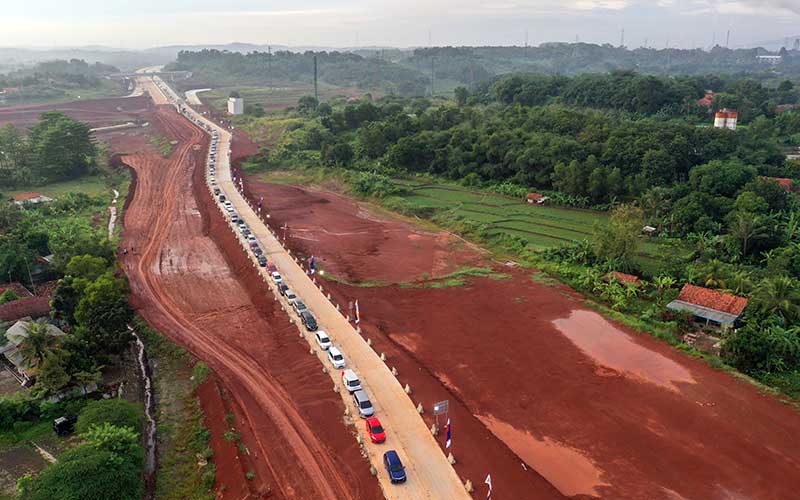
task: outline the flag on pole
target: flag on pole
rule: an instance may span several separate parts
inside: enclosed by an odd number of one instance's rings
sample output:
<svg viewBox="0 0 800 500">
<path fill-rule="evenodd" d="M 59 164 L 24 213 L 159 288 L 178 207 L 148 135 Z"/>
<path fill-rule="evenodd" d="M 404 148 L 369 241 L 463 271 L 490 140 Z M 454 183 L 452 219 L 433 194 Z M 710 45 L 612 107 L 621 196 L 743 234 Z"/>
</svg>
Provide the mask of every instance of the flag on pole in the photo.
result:
<svg viewBox="0 0 800 500">
<path fill-rule="evenodd" d="M 258 205 L 259 211 L 262 208 L 264 199 L 262 195 L 259 200 Z"/>
<path fill-rule="evenodd" d="M 358 301 L 357 299 L 355 302 L 355 323 L 358 324 L 360 323 L 360 313 Z"/>
<path fill-rule="evenodd" d="M 316 270 L 315 261 L 315 257 L 312 255 L 310 259 L 309 264 L 310 274 L 314 275 Z"/>
<path fill-rule="evenodd" d="M 450 419 L 448 418 L 446 425 L 446 449 L 450 448 L 452 440 L 451 425 Z"/>
<path fill-rule="evenodd" d="M 488 474 L 486 478 L 485 482 L 488 486 L 487 500 L 491 500 L 492 490 L 492 482 L 490 474 Z"/>
</svg>

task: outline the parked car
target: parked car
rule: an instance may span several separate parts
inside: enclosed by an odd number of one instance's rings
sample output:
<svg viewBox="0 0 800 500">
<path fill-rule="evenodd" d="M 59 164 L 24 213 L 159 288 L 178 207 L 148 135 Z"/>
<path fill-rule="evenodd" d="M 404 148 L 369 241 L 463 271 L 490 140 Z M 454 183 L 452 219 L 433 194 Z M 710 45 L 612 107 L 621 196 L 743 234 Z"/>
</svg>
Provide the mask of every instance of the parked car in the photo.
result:
<svg viewBox="0 0 800 500">
<path fill-rule="evenodd" d="M 283 295 L 286 297 L 288 303 L 291 304 L 298 299 L 297 295 L 291 290 L 287 289 Z"/>
<path fill-rule="evenodd" d="M 308 309 L 304 302 L 298 298 L 299 299 L 296 299 L 292 302 L 292 306 L 298 315 L 302 314 L 303 311 L 307 311 Z"/>
<path fill-rule="evenodd" d="M 347 369 L 342 372 L 342 380 L 343 384 L 350 393 L 354 392 L 362 389 L 361 383 L 358 377 L 355 372 L 351 369 Z"/>
<path fill-rule="evenodd" d="M 224 194 L 220 194 L 219 196 L 219 200 L 222 204 L 223 203 L 226 201 L 226 198 Z"/>
<path fill-rule="evenodd" d="M 277 271 L 277 268 L 274 263 L 269 263 L 268 265 L 268 269 L 270 272 L 274 272 Z"/>
<path fill-rule="evenodd" d="M 396 451 L 394 450 L 389 450 L 384 454 L 383 459 L 385 467 L 392 483 L 400 483 L 405 482 L 407 478 L 406 476 L 405 469 Z"/>
<path fill-rule="evenodd" d="M 238 222 L 239 218 L 238 213 L 237 215 L 234 211 L 232 214 L 231 212 L 231 221 L 235 223 Z"/>
<path fill-rule="evenodd" d="M 360 390 L 352 393 L 353 400 L 355 405 L 358 410 L 359 414 L 362 418 L 366 418 L 374 415 L 374 409 L 372 404 L 367 394 L 364 390 Z"/>
<path fill-rule="evenodd" d="M 308 310 L 304 310 L 300 315 L 301 321 L 305 326 L 307 330 L 312 332 L 317 330 L 318 326 L 316 320 L 312 314 Z"/>
<path fill-rule="evenodd" d="M 287 290 L 288 290 L 288 286 L 281 282 L 282 283 L 278 283 L 277 286 L 278 290 L 281 295 L 284 295 Z"/>
<path fill-rule="evenodd" d="M 263 251 L 260 246 L 257 246 L 253 248 L 253 253 L 258 257 L 262 257 L 263 255 Z"/>
<path fill-rule="evenodd" d="M 220 195 L 220 191 L 221 192 L 219 188 L 217 187 L 216 187 L 213 189 L 214 195 Z"/>
<path fill-rule="evenodd" d="M 281 275 L 276 271 L 274 272 L 272 272 L 271 275 L 272 278 L 275 283 L 279 283 L 283 282 Z"/>
<path fill-rule="evenodd" d="M 366 418 L 366 430 L 369 436 L 371 441 L 376 444 L 385 442 L 386 439 L 385 432 L 378 418 L 374 417 Z"/>
<path fill-rule="evenodd" d="M 258 255 L 258 260 L 260 267 L 265 267 L 267 262 L 266 258 L 262 255 Z"/>
<path fill-rule="evenodd" d="M 316 341 L 321 349 L 325 350 L 329 349 L 332 345 L 330 339 L 324 331 L 318 330 L 315 334 Z"/>
<path fill-rule="evenodd" d="M 256 249 L 254 248 L 258 247 L 258 242 L 256 241 L 250 241 L 249 243 L 249 247 L 252 249 Z"/>
<path fill-rule="evenodd" d="M 256 237 L 252 234 L 248 234 L 247 236 L 247 240 L 251 242 L 253 242 L 257 241 Z"/>
<path fill-rule="evenodd" d="M 332 346 L 328 349 L 328 358 L 332 365 L 336 368 L 345 368 L 345 360 L 343 355 L 341 351 L 338 347 Z"/>
</svg>

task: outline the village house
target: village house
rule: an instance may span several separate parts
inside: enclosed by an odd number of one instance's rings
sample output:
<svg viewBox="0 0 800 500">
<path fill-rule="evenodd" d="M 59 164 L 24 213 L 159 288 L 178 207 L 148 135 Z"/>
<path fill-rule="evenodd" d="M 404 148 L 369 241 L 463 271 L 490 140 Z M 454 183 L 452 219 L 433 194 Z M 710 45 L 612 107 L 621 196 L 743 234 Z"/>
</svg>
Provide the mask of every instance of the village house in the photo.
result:
<svg viewBox="0 0 800 500">
<path fill-rule="evenodd" d="M 10 327 L 5 334 L 6 342 L 0 348 L 0 363 L 13 374 L 22 385 L 27 386 L 31 384 L 32 380 L 32 370 L 36 366 L 29 366 L 23 358 L 19 351 L 19 346 L 28 337 L 27 329 L 31 321 L 20 320 Z M 62 336 L 66 334 L 54 325 L 47 324 L 47 330 L 50 336 Z"/>
<path fill-rule="evenodd" d="M 733 326 L 742 314 L 748 303 L 746 298 L 690 284 L 686 284 L 681 290 L 677 298 L 668 304 L 667 308 L 676 311 L 687 311 L 707 326 L 729 328 Z"/>
<path fill-rule="evenodd" d="M 527 204 L 537 204 L 541 205 L 545 203 L 549 198 L 549 197 L 539 193 L 532 192 L 527 194 Z"/>
</svg>

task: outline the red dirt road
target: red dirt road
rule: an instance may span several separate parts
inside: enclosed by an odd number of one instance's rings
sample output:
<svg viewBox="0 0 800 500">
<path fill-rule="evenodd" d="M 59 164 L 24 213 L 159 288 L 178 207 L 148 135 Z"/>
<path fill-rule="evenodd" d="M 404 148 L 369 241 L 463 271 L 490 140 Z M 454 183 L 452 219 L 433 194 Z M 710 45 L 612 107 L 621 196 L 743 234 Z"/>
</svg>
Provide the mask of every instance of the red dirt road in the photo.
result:
<svg viewBox="0 0 800 500">
<path fill-rule="evenodd" d="M 76 120 L 88 123 L 94 128 L 109 126 L 130 121 L 137 120 L 143 112 L 152 106 L 151 100 L 146 96 L 138 97 L 113 98 L 75 101 L 66 103 L 54 104 L 43 104 L 0 107 L 0 127 L 10 123 L 18 127 L 28 127 L 35 124 L 41 114 L 50 111 L 60 111 Z"/>
<path fill-rule="evenodd" d="M 136 185 L 125 213 L 125 225 L 121 247 L 131 250 L 122 262 L 131 283 L 133 305 L 153 325 L 209 365 L 218 374 L 230 396 L 243 443 L 249 451 L 242 464 L 255 472 L 255 479 L 247 482 L 252 498 L 307 499 L 376 499 L 382 496 L 349 429 L 342 423 L 343 406 L 340 397 L 332 392 L 329 376 L 323 374 L 316 359 L 308 355 L 307 345 L 298 339 L 297 331 L 256 276 L 216 210 L 209 208 L 211 201 L 206 189 L 200 187 L 207 136 L 167 107 L 162 107 L 149 118 L 155 130 L 180 142 L 166 161 L 149 147 L 143 137 L 120 135 L 112 139 L 113 149 L 130 152 L 122 160 L 136 172 Z M 219 488 L 222 498 L 235 498 L 236 488 Z M 244 479 L 219 475 L 220 487 Z"/>
<path fill-rule="evenodd" d="M 481 479 L 491 471 L 498 498 L 547 498 L 541 475 L 565 496 L 628 499 L 795 499 L 800 488 L 800 415 L 749 384 L 677 352 L 668 345 L 607 320 L 583 305 L 581 297 L 564 287 L 550 287 L 534 282 L 527 271 L 498 269 L 511 275 L 510 280 L 474 279 L 469 286 L 451 288 L 353 287 L 331 282 L 326 285 L 340 303 L 359 299 L 363 331 L 399 370 L 401 381 L 411 383 L 415 396 L 429 408 L 435 400 L 450 399 L 454 431 L 454 453 L 460 462 L 455 466 L 461 476 Z M 294 217 L 310 225 L 334 220 L 343 225 L 359 223 L 328 196 L 309 213 L 309 198 L 318 195 L 301 189 L 295 201 L 284 186 L 258 186 L 251 179 L 251 190 L 275 195 L 283 209 L 279 220 L 291 223 Z M 323 240 L 313 233 L 304 239 L 290 239 L 298 250 L 324 259 L 328 267 L 352 246 L 345 238 Z M 370 257 L 390 267 L 403 266 L 405 261 L 394 252 L 391 259 L 378 253 Z M 352 275 L 339 276 L 351 281 L 376 279 L 360 268 Z"/>
</svg>

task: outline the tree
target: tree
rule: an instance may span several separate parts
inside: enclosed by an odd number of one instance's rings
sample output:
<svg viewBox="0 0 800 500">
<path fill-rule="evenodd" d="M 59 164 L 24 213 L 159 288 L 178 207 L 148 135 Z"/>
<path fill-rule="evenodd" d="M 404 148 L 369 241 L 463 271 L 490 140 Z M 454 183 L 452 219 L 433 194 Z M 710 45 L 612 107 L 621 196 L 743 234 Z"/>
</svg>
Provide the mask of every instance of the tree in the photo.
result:
<svg viewBox="0 0 800 500">
<path fill-rule="evenodd" d="M 605 226 L 598 226 L 595 230 L 595 251 L 598 256 L 609 261 L 619 261 L 622 266 L 628 269 L 632 268 L 632 261 L 637 253 L 640 242 L 640 235 L 643 225 L 642 211 L 637 207 L 623 204 L 615 208 L 612 212 L 609 224 Z"/>
<path fill-rule="evenodd" d="M 310 95 L 306 95 L 301 97 L 298 101 L 298 111 L 303 114 L 309 115 L 315 110 L 317 105 L 317 101 L 315 97 Z"/>
<path fill-rule="evenodd" d="M 759 283 L 755 290 L 752 299 L 752 306 L 759 312 L 766 316 L 773 315 L 779 315 L 787 321 L 795 321 L 800 319 L 800 288 L 797 281 L 787 276 L 777 276 L 768 278 Z"/>
<path fill-rule="evenodd" d="M 8 289 L 3 292 L 0 296 L 0 305 L 20 299 L 13 289 Z"/>
<path fill-rule="evenodd" d="M 467 88 L 463 86 L 459 86 L 454 89 L 454 95 L 456 103 L 460 107 L 464 107 L 466 104 L 469 96 L 469 92 Z"/>
<path fill-rule="evenodd" d="M 48 323 L 42 320 L 38 320 L 30 323 L 25 327 L 26 336 L 21 342 L 18 347 L 18 352 L 28 367 L 33 367 L 41 364 L 45 357 L 53 352 L 57 348 L 58 338 L 50 333 Z"/>
<path fill-rule="evenodd" d="M 759 239 L 766 238 L 768 234 L 761 217 L 751 212 L 739 211 L 734 213 L 729 226 L 729 234 L 740 243 L 740 249 L 742 257 L 747 257 L 751 247 L 752 242 Z"/>
<path fill-rule="evenodd" d="M 83 291 L 89 283 L 87 280 L 70 276 L 66 276 L 59 280 L 54 294 L 51 300 L 52 314 L 54 319 L 65 322 L 69 325 L 74 326 L 76 322 L 74 315 L 76 309 L 83 295 Z"/>
<path fill-rule="evenodd" d="M 110 423 L 103 423 L 103 424 L 91 426 L 86 432 L 81 433 L 82 437 L 87 440 L 87 445 L 99 451 L 105 451 L 110 452 L 115 455 L 120 465 L 126 461 L 137 467 L 143 466 L 143 450 L 139 443 L 139 439 L 140 433 L 129 427 L 118 427 Z"/>
<path fill-rule="evenodd" d="M 140 404 L 131 403 L 122 399 L 109 399 L 89 402 L 80 413 L 78 419 L 76 426 L 77 432 L 81 434 L 87 432 L 94 426 L 109 424 L 122 428 L 129 428 L 141 434 L 143 422 L 143 411 Z"/>
<path fill-rule="evenodd" d="M 94 281 L 108 270 L 108 262 L 103 258 L 90 255 L 82 255 L 72 257 L 67 265 L 65 270 L 67 275 L 79 278 L 83 278 L 89 281 Z"/>
<path fill-rule="evenodd" d="M 68 353 L 61 350 L 54 350 L 45 354 L 42 362 L 38 365 L 37 372 L 36 385 L 47 393 L 54 393 L 65 387 L 69 383 L 71 379 L 65 368 Z"/>
<path fill-rule="evenodd" d="M 35 173 L 47 180 L 58 180 L 70 178 L 86 174 L 89 167 L 93 164 L 96 153 L 96 149 L 92 133 L 88 125 L 72 119 L 60 112 L 46 112 L 41 115 L 39 121 L 31 128 L 29 141 L 32 145 L 36 168 Z"/>
<path fill-rule="evenodd" d="M 86 287 L 83 296 L 77 306 L 74 314 L 79 330 L 76 334 L 87 343 L 91 353 L 116 354 L 125 350 L 133 339 L 127 327 L 132 318 L 132 312 L 127 301 L 127 287 L 124 281 L 116 278 L 110 273 L 106 273 Z"/>
<path fill-rule="evenodd" d="M 767 372 L 782 372 L 796 370 L 800 367 L 800 327 L 786 327 L 772 324 L 762 328 L 755 325 L 750 325 L 736 330 L 727 338 L 723 346 L 723 355 L 729 359 L 735 367 L 747 373 L 756 374 Z"/>
</svg>

